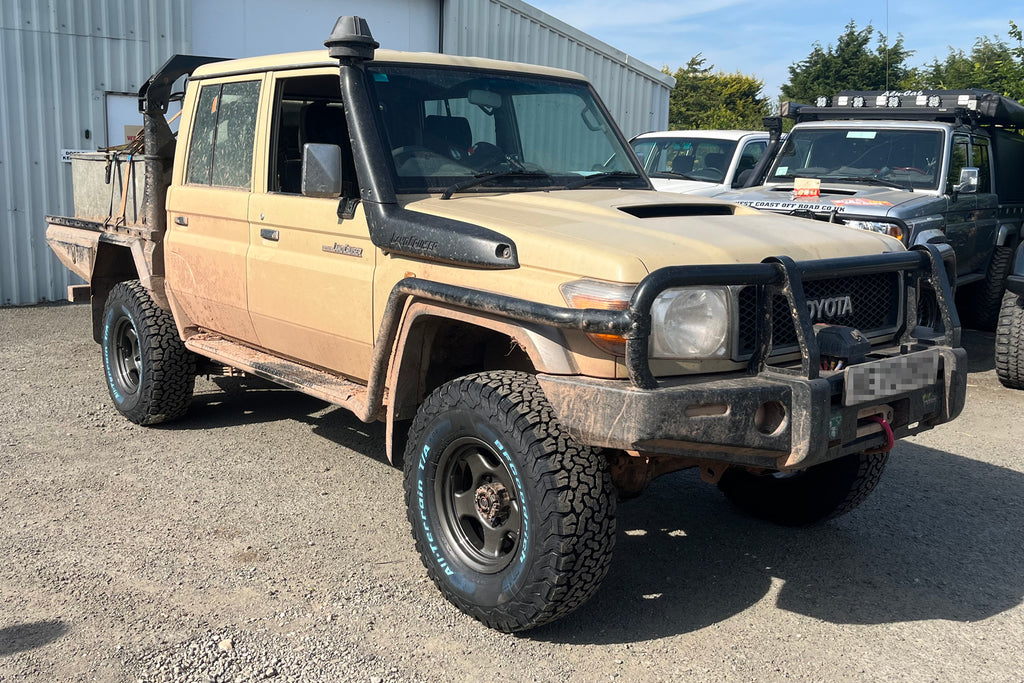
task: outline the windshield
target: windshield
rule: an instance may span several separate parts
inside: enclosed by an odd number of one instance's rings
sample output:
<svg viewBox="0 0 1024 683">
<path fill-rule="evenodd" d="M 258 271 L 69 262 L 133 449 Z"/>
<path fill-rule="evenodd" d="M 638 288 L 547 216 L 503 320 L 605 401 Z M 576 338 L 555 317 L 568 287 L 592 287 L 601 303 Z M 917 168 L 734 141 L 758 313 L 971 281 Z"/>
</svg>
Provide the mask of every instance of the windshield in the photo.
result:
<svg viewBox="0 0 1024 683">
<path fill-rule="evenodd" d="M 876 178 L 881 183 L 920 189 L 937 189 L 943 145 L 943 133 L 937 130 L 908 130 L 861 128 L 837 129 L 797 129 L 790 133 L 768 175 L 769 182 L 789 180 L 799 177 L 829 179 L 840 182 L 845 179 L 862 182 Z"/>
<path fill-rule="evenodd" d="M 654 177 L 676 178 L 703 181 L 713 183 L 722 183 L 728 170 L 737 142 L 732 140 L 707 138 L 684 138 L 678 137 L 656 138 L 647 137 L 632 141 L 633 149 L 644 165 L 645 170 Z"/>
<path fill-rule="evenodd" d="M 584 177 L 595 176 L 585 187 L 602 188 L 616 187 L 647 188 L 647 180 L 633 163 L 619 134 L 584 82 L 472 69 L 376 64 L 369 67 L 379 107 L 385 144 L 389 146 L 398 193 L 425 193 L 449 190 L 490 192 L 498 189 L 547 189 L 565 186 Z"/>
</svg>

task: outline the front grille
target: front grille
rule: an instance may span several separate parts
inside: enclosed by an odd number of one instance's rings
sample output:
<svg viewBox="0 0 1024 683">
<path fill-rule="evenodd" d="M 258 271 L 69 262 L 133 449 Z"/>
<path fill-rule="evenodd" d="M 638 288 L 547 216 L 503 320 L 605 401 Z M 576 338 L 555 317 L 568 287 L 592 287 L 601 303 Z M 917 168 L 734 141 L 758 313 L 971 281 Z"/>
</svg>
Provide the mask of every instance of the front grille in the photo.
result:
<svg viewBox="0 0 1024 683">
<path fill-rule="evenodd" d="M 899 324 L 900 310 L 900 273 L 890 272 L 827 280 L 804 281 L 804 292 L 808 302 L 840 299 L 840 303 L 828 304 L 812 321 L 854 327 L 870 337 L 893 332 Z M 756 288 L 751 286 L 740 290 L 738 296 L 738 353 L 742 359 L 754 352 L 756 332 Z M 772 299 L 773 341 L 773 354 L 798 347 L 795 324 L 789 310 L 787 299 L 782 295 L 777 295 Z M 849 307 L 845 303 L 845 296 L 849 296 Z"/>
</svg>

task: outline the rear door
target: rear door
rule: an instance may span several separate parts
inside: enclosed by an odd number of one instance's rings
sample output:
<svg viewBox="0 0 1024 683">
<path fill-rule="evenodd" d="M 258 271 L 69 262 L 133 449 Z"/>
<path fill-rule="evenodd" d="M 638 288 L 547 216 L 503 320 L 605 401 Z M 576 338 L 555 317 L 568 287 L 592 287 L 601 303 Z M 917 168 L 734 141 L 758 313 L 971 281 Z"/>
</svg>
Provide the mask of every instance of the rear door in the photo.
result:
<svg viewBox="0 0 1024 683">
<path fill-rule="evenodd" d="M 247 308 L 246 256 L 249 246 L 249 209 L 258 108 L 263 76 L 249 76 L 203 81 L 193 100 L 186 103 L 182 130 L 191 131 L 189 139 L 178 143 L 188 145 L 185 162 L 176 168 L 177 177 L 167 193 L 168 232 L 164 241 L 166 282 L 177 309 L 186 318 L 184 325 L 214 331 L 229 337 L 251 342 L 257 341 Z"/>
</svg>

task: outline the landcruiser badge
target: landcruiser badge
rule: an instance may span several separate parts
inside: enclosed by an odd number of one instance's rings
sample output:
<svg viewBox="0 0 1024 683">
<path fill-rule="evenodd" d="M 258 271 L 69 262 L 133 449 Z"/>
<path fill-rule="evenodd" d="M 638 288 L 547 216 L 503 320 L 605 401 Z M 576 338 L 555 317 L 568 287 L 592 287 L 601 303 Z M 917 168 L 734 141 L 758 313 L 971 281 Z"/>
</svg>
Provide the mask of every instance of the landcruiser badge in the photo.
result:
<svg viewBox="0 0 1024 683">
<path fill-rule="evenodd" d="M 349 256 L 362 257 L 363 249 L 359 247 L 353 247 L 349 245 L 341 245 L 337 243 L 333 245 L 324 245 L 322 248 L 324 252 L 339 254 Z"/>
<path fill-rule="evenodd" d="M 834 318 L 853 313 L 852 301 L 849 295 L 836 297 L 808 300 L 807 302 L 812 321 L 818 321 L 827 318 Z"/>
</svg>

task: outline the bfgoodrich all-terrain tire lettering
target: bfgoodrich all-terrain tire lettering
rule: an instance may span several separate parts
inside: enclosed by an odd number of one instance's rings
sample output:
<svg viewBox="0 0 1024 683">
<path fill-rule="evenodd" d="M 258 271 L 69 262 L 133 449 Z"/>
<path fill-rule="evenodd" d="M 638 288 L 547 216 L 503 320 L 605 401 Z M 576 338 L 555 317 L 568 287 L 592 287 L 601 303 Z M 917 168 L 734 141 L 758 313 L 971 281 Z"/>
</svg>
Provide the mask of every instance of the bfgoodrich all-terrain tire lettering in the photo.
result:
<svg viewBox="0 0 1024 683">
<path fill-rule="evenodd" d="M 139 424 L 154 424 L 178 418 L 186 412 L 193 394 L 195 377 L 195 356 L 185 348 L 178 334 L 172 316 L 157 305 L 138 280 L 118 283 L 111 291 L 104 309 L 102 348 L 104 370 L 109 392 L 117 409 L 132 422 Z"/>
<path fill-rule="evenodd" d="M 601 454 L 578 444 L 562 432 L 536 379 L 525 373 L 502 371 L 465 376 L 440 387 L 423 403 L 411 427 L 405 455 L 405 489 L 408 514 L 416 546 L 432 580 L 455 606 L 494 629 L 511 632 L 532 628 L 566 615 L 591 597 L 608 571 L 615 535 L 613 487 Z"/>
<path fill-rule="evenodd" d="M 1024 389 L 1024 298 L 1007 290 L 1003 299 L 996 333 L 995 350 L 995 363 L 998 378 L 1004 386 L 1014 389 Z"/>
<path fill-rule="evenodd" d="M 745 512 L 761 519 L 788 526 L 803 526 L 839 516 L 856 508 L 874 490 L 882 475 L 890 453 L 877 454 L 855 453 L 791 474 L 756 474 L 740 469 L 728 470 L 717 485 L 732 503 Z"/>
</svg>

